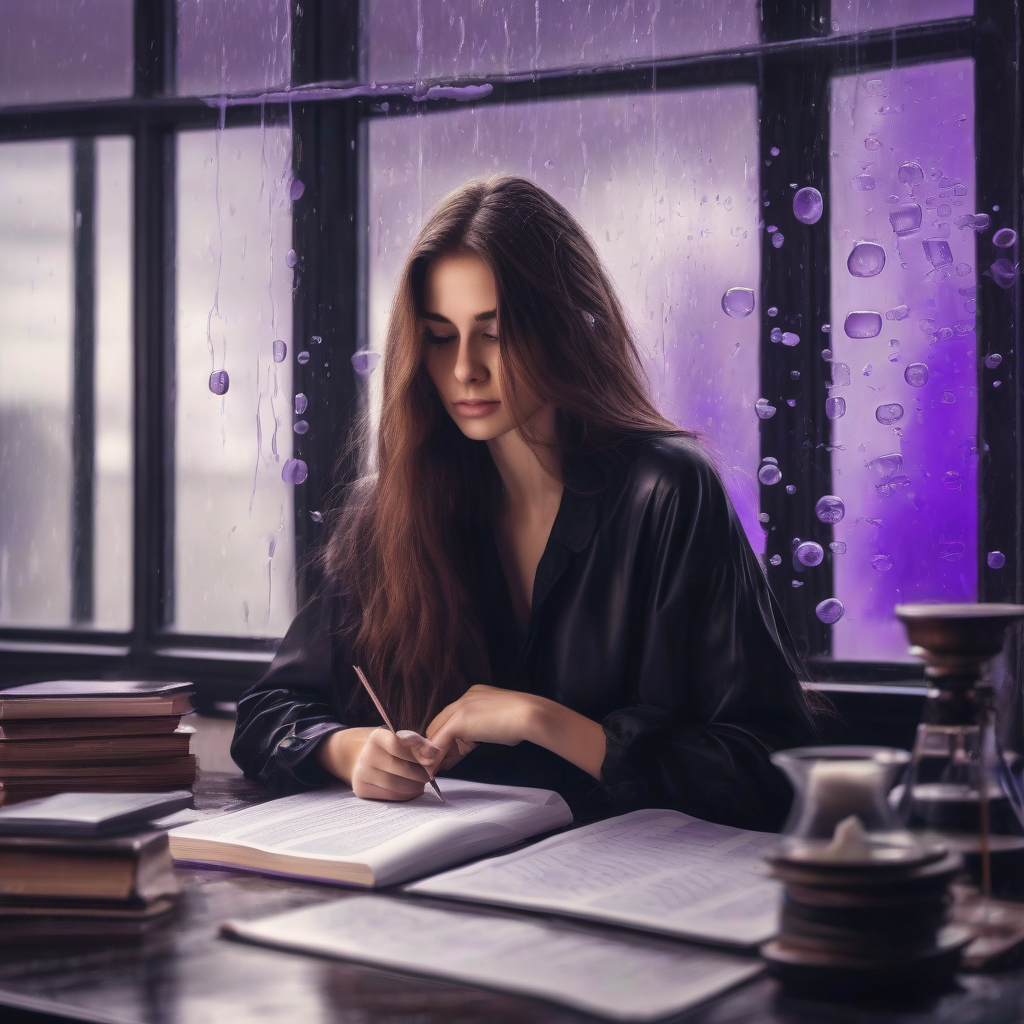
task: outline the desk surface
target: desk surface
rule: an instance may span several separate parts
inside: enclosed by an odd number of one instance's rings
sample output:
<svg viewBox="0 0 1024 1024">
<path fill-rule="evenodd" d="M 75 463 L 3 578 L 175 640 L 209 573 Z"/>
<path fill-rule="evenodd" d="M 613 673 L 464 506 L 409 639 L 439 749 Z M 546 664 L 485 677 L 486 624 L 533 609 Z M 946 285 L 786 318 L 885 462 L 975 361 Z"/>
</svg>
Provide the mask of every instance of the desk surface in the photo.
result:
<svg viewBox="0 0 1024 1024">
<path fill-rule="evenodd" d="M 84 942 L 71 947 L 0 948 L 0 1020 L 4 1019 L 3 1007 L 17 1007 L 76 1019 L 121 1024 L 291 1024 L 348 1024 L 432 1024 L 441 1022 L 504 1024 L 527 1021 L 563 1024 L 593 1020 L 587 1016 L 531 1000 L 344 963 L 250 946 L 217 937 L 217 926 L 226 918 L 255 918 L 339 896 L 343 890 L 327 886 L 267 878 L 228 871 L 182 870 L 186 893 L 176 920 L 136 945 L 99 947 Z M 955 989 L 939 997 L 901 1007 L 831 1005 L 786 996 L 771 979 L 763 977 L 677 1018 L 690 1024 L 934 1024 L 1007 1024 L 1024 1020 L 1024 970 L 996 976 L 965 976 Z M 196 787 L 196 805 L 203 808 L 229 810 L 268 799 L 265 790 L 237 776 L 203 773 Z"/>
</svg>

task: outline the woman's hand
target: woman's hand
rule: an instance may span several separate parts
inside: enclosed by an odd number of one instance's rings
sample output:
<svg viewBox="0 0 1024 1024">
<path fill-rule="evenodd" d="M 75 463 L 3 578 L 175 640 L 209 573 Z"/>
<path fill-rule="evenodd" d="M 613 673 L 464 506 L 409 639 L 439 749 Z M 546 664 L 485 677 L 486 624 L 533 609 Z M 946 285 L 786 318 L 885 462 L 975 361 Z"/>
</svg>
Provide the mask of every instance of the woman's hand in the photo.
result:
<svg viewBox="0 0 1024 1024">
<path fill-rule="evenodd" d="M 474 685 L 460 698 L 442 710 L 426 729 L 427 739 L 442 751 L 440 763 L 430 761 L 431 770 L 445 770 L 453 766 L 481 742 L 514 745 L 526 740 L 545 747 L 599 779 L 607 740 L 601 725 L 556 702 L 539 696 L 482 685 Z"/>
<path fill-rule="evenodd" d="M 444 753 L 437 770 L 445 770 L 457 763 L 481 742 L 515 745 L 525 740 L 533 740 L 537 733 L 538 699 L 532 695 L 484 685 L 474 685 L 459 699 L 446 707 L 435 717 L 426 730 L 426 737 Z"/>
<path fill-rule="evenodd" d="M 429 777 L 425 764 L 436 764 L 441 760 L 442 750 L 417 733 L 404 730 L 395 735 L 384 727 L 374 728 L 350 728 L 331 734 L 317 752 L 319 763 L 327 770 L 351 786 L 356 795 L 363 798 L 397 801 L 407 801 L 421 795 Z"/>
</svg>

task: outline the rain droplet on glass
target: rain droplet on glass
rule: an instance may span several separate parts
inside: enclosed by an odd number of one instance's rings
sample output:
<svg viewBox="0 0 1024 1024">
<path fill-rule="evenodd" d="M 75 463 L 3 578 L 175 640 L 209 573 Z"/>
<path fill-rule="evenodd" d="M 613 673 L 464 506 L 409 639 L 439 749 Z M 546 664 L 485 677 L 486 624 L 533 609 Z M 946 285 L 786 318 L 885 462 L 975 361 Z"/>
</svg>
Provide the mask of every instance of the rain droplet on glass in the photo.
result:
<svg viewBox="0 0 1024 1024">
<path fill-rule="evenodd" d="M 999 551 L 992 551 L 987 553 L 986 561 L 989 568 L 996 569 L 1000 569 L 1004 567 L 1005 563 L 1005 557 L 1003 553 Z"/>
<path fill-rule="evenodd" d="M 980 233 L 985 231 L 990 227 L 991 219 L 988 214 L 982 213 L 974 214 L 974 220 L 973 227 L 975 231 Z"/>
<path fill-rule="evenodd" d="M 911 386 L 917 388 L 923 387 L 928 382 L 929 376 L 929 367 L 924 363 L 916 362 L 908 365 L 904 372 L 904 380 Z"/>
<path fill-rule="evenodd" d="M 872 568 L 879 572 L 886 572 L 892 568 L 892 562 L 889 556 L 882 554 L 878 554 L 872 558 L 871 563 Z"/>
<path fill-rule="evenodd" d="M 962 262 L 957 264 L 955 269 L 958 276 L 965 277 L 971 273 L 971 265 Z"/>
<path fill-rule="evenodd" d="M 772 246 L 778 249 L 783 246 L 785 239 L 782 232 L 777 232 L 771 235 Z"/>
<path fill-rule="evenodd" d="M 766 463 L 759 468 L 758 475 L 758 480 L 763 484 L 767 486 L 771 486 L 779 483 L 782 478 L 782 474 L 777 465 Z"/>
<path fill-rule="evenodd" d="M 774 306 L 768 308 L 767 313 L 768 316 L 773 318 L 778 315 L 778 308 Z"/>
<path fill-rule="evenodd" d="M 755 295 L 753 289 L 742 287 L 731 287 L 724 292 L 721 302 L 723 311 L 732 318 L 741 319 L 749 316 L 755 307 Z"/>
<path fill-rule="evenodd" d="M 950 391 L 944 391 L 941 400 L 943 404 L 955 404 L 956 400 L 955 395 Z"/>
<path fill-rule="evenodd" d="M 870 363 L 865 365 L 861 372 L 863 376 L 867 377 L 870 376 L 873 371 L 873 364 Z"/>
<path fill-rule="evenodd" d="M 309 362 L 310 356 L 309 352 L 305 350 L 299 352 L 296 358 L 298 363 L 301 365 L 305 365 Z"/>
<path fill-rule="evenodd" d="M 991 264 L 990 271 L 993 279 L 998 286 L 1003 289 L 1010 289 L 1013 285 L 1015 277 L 1015 267 L 1009 260 L 1001 258 L 996 260 Z"/>
<path fill-rule="evenodd" d="M 777 409 L 769 403 L 767 399 L 761 398 L 755 404 L 755 410 L 758 417 L 763 420 L 771 419 L 776 413 Z"/>
<path fill-rule="evenodd" d="M 905 304 L 900 305 L 886 310 L 885 315 L 886 319 L 890 321 L 901 321 L 907 318 L 910 312 L 909 307 Z"/>
<path fill-rule="evenodd" d="M 380 362 L 380 353 L 364 349 L 359 349 L 352 355 L 351 360 L 352 365 L 356 373 L 361 376 L 367 376 L 371 374 Z"/>
<path fill-rule="evenodd" d="M 878 423 L 885 425 L 891 425 L 899 421 L 904 416 L 904 410 L 903 406 L 897 403 L 887 403 L 878 406 L 875 411 L 875 417 Z"/>
<path fill-rule="evenodd" d="M 305 185 L 303 181 L 297 178 L 293 178 L 290 185 L 289 192 L 289 196 L 292 201 L 298 201 L 304 193 L 305 189 Z"/>
<path fill-rule="evenodd" d="M 812 541 L 804 541 L 796 548 L 794 558 L 801 564 L 805 566 L 812 567 L 819 565 L 822 561 L 824 557 L 824 552 L 822 546 L 816 542 Z"/>
<path fill-rule="evenodd" d="M 841 362 L 833 362 L 831 365 L 831 387 L 837 387 L 848 386 L 851 382 L 851 372 L 848 364 Z"/>
<path fill-rule="evenodd" d="M 770 515 L 766 512 L 760 512 L 757 517 L 760 523 L 766 523 L 770 521 Z"/>
<path fill-rule="evenodd" d="M 780 555 L 777 554 L 772 556 L 769 560 L 771 565 L 776 566 L 780 565 L 782 560 Z"/>
<path fill-rule="evenodd" d="M 1000 248 L 1008 248 L 1013 246 L 1017 239 L 1017 234 L 1012 228 L 1003 228 L 998 230 L 993 234 L 992 241 L 994 245 Z"/>
<path fill-rule="evenodd" d="M 920 229 L 922 220 L 922 210 L 919 204 L 905 204 L 890 212 L 889 219 L 892 227 L 896 235 L 901 237 L 916 231 Z"/>
<path fill-rule="evenodd" d="M 913 186 L 923 183 L 924 179 L 924 170 L 918 162 L 904 162 L 899 168 L 898 173 L 899 180 L 903 183 Z"/>
<path fill-rule="evenodd" d="M 221 396 L 227 393 L 229 389 L 229 376 L 227 370 L 219 370 L 211 373 L 209 380 L 209 390 L 216 395 Z"/>
<path fill-rule="evenodd" d="M 319 523 L 323 521 L 323 516 L 321 512 L 312 510 L 310 512 L 310 517 L 313 522 Z"/>
<path fill-rule="evenodd" d="M 289 268 L 293 268 L 297 265 L 298 259 L 297 253 L 294 249 L 290 249 L 287 253 L 285 259 L 286 264 Z"/>
<path fill-rule="evenodd" d="M 553 159 L 549 159 L 544 162 L 545 168 L 551 169 L 555 166 L 555 162 Z"/>
<path fill-rule="evenodd" d="M 791 347 L 795 347 L 800 341 L 800 336 L 792 332 L 783 332 L 781 338 L 781 342 L 784 346 Z"/>
<path fill-rule="evenodd" d="M 796 400 L 792 398 L 788 399 L 787 398 L 786 404 L 790 407 L 795 407 L 796 403 Z"/>
<path fill-rule="evenodd" d="M 781 328 L 776 327 L 771 330 L 770 337 L 771 342 L 775 343 L 779 343 L 782 341 L 783 333 Z"/>
<path fill-rule="evenodd" d="M 864 148 L 870 151 L 876 151 L 880 149 L 881 145 L 878 139 L 873 136 L 869 136 L 864 139 Z"/>
<path fill-rule="evenodd" d="M 852 189 L 859 192 L 864 192 L 874 190 L 876 184 L 874 177 L 865 173 L 852 177 L 851 182 Z"/>
<path fill-rule="evenodd" d="M 774 224 L 770 224 L 766 226 L 766 233 L 772 234 L 778 231 L 778 227 Z"/>
<path fill-rule="evenodd" d="M 815 514 L 820 521 L 827 524 L 833 525 L 841 521 L 845 515 L 845 504 L 840 497 L 833 495 L 825 495 L 818 500 L 815 507 Z"/>
<path fill-rule="evenodd" d="M 998 353 L 991 353 L 985 357 L 985 366 L 992 369 L 999 367 L 1002 361 L 1002 356 Z"/>
<path fill-rule="evenodd" d="M 827 598 L 816 605 L 815 612 L 820 621 L 826 624 L 833 624 L 840 620 L 844 613 L 844 606 L 842 602 L 835 598 Z"/>
<path fill-rule="evenodd" d="M 846 542 L 840 541 L 834 541 L 829 544 L 829 547 L 832 552 L 836 554 L 842 554 L 846 553 L 847 547 Z"/>
<path fill-rule="evenodd" d="M 791 587 L 796 588 L 804 587 L 804 583 L 801 581 L 795 579 L 790 581 L 791 583 Z"/>
<path fill-rule="evenodd" d="M 779 155 L 780 151 L 778 147 L 774 146 L 770 148 L 770 155 L 774 157 Z"/>
<path fill-rule="evenodd" d="M 826 323 L 821 326 L 821 331 L 826 334 L 830 334 L 831 330 L 831 325 L 828 323 Z"/>
<path fill-rule="evenodd" d="M 827 418 L 831 420 L 835 420 L 840 418 L 846 414 L 846 400 L 842 397 L 829 397 L 825 403 L 825 410 Z"/>
<path fill-rule="evenodd" d="M 301 484 L 307 479 L 308 473 L 308 468 L 306 463 L 300 459 L 287 459 L 283 466 L 281 477 L 284 482 L 295 485 Z"/>
<path fill-rule="evenodd" d="M 304 393 L 297 393 L 294 397 L 294 410 L 297 415 L 303 414 L 306 410 L 308 406 L 308 400 Z"/>
<path fill-rule="evenodd" d="M 886 258 L 883 246 L 876 242 L 866 241 L 859 241 L 853 248 L 848 258 L 847 264 L 849 273 L 853 276 L 859 278 L 866 278 L 875 276 L 881 272 L 885 265 Z"/>
<path fill-rule="evenodd" d="M 821 193 L 814 187 L 804 187 L 796 192 L 793 199 L 793 213 L 797 220 L 808 225 L 816 223 L 820 220 L 823 210 L 823 199 Z"/>
<path fill-rule="evenodd" d="M 293 432 L 299 435 L 303 435 L 307 433 L 310 425 L 305 419 L 299 419 L 293 423 Z"/>
<path fill-rule="evenodd" d="M 792 380 L 799 380 L 801 375 L 799 370 L 791 370 L 789 375 Z"/>
<path fill-rule="evenodd" d="M 926 259 L 937 269 L 953 264 L 953 259 L 951 250 L 948 240 L 933 238 L 922 241 L 922 245 Z"/>
<path fill-rule="evenodd" d="M 272 348 L 274 362 L 280 363 L 285 360 L 287 353 L 287 344 L 282 340 L 274 340 Z"/>
<path fill-rule="evenodd" d="M 876 337 L 882 330 L 882 317 L 878 312 L 870 311 L 854 311 L 847 315 L 844 325 L 844 329 L 847 336 L 853 339 L 866 339 Z"/>
<path fill-rule="evenodd" d="M 786 486 L 786 492 L 791 495 L 796 492 L 796 486 L 792 484 Z"/>
<path fill-rule="evenodd" d="M 950 490 L 961 490 L 962 482 L 960 473 L 956 471 L 950 470 L 943 475 L 943 485 Z"/>
</svg>

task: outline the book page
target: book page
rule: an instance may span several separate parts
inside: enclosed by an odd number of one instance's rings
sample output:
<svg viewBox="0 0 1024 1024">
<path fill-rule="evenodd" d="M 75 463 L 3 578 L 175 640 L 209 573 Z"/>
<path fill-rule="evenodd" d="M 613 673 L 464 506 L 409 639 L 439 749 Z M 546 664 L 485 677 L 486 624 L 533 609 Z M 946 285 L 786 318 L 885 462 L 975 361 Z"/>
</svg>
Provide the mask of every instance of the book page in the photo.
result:
<svg viewBox="0 0 1024 1024">
<path fill-rule="evenodd" d="M 645 809 L 559 835 L 528 848 L 448 872 L 407 887 L 409 892 L 556 912 L 695 939 L 745 947 L 767 941 L 776 933 L 780 889 L 768 876 L 762 861 L 762 850 L 779 840 L 776 834 L 744 831 L 703 821 L 678 812 Z"/>
<path fill-rule="evenodd" d="M 178 858 L 185 843 L 196 850 L 204 840 L 307 858 L 356 861 L 371 868 L 378 885 L 387 883 L 414 863 L 421 874 L 472 855 L 512 844 L 525 837 L 570 823 L 572 814 L 560 796 L 549 791 L 488 785 L 442 778 L 441 783 L 446 802 L 442 804 L 430 790 L 408 803 L 361 800 L 348 788 L 335 787 L 289 796 L 171 830 L 172 853 Z"/>
<path fill-rule="evenodd" d="M 615 1020 L 652 1021 L 694 1005 L 759 973 L 760 962 L 712 950 L 621 933 L 466 909 L 443 908 L 382 896 L 357 896 L 278 915 L 255 922 L 229 922 L 222 928 L 226 934 L 263 944 L 336 957 L 538 997 Z"/>
</svg>

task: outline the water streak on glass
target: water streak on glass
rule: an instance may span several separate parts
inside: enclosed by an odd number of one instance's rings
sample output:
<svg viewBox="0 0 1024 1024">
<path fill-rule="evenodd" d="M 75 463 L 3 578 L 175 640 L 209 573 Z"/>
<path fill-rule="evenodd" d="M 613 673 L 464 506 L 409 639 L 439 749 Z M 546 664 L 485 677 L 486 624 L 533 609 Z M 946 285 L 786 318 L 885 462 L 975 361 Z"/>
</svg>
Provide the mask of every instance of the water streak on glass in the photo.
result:
<svg viewBox="0 0 1024 1024">
<path fill-rule="evenodd" d="M 722 309 L 728 288 L 757 289 L 759 277 L 759 211 L 755 92 L 742 86 L 651 95 L 550 101 L 538 106 L 478 107 L 411 117 L 376 119 L 370 125 L 369 205 L 370 348 L 380 350 L 394 287 L 404 258 L 425 216 L 447 192 L 477 174 L 513 172 L 535 180 L 576 215 L 595 243 L 638 334 L 655 401 L 669 419 L 700 431 L 718 462 L 754 549 L 764 550 L 764 530 L 757 520 L 758 416 L 754 405 L 760 397 L 757 316 L 737 319 Z M 380 373 L 365 377 L 373 409 L 379 407 Z"/>
<path fill-rule="evenodd" d="M 176 442 L 175 629 L 191 632 L 282 636 L 295 612 L 293 536 L 293 488 L 281 479 L 282 468 L 292 454 L 292 394 L 291 361 L 274 362 L 274 342 L 291 335 L 291 273 L 283 259 L 291 244 L 291 144 L 288 129 L 255 127 L 184 133 L 178 137 L 178 267 L 176 327 Z M 222 397 L 210 393 L 210 374 L 223 368 L 230 375 L 230 388 Z"/>
<path fill-rule="evenodd" d="M 291 35 L 289 0 L 176 0 L 177 48 L 177 92 L 181 95 L 228 95 L 269 90 L 288 86 L 290 81 Z"/>
<path fill-rule="evenodd" d="M 128 97 L 133 93 L 133 0 L 0 0 L 0 106 Z"/>
<path fill-rule="evenodd" d="M 854 311 L 885 310 L 884 333 L 853 330 L 834 332 L 835 359 L 872 365 L 871 375 L 856 374 L 844 390 L 846 413 L 832 422 L 833 488 L 844 497 L 848 513 L 834 531 L 848 552 L 834 563 L 834 592 L 846 610 L 833 629 L 833 654 L 840 659 L 907 660 L 905 635 L 891 613 L 896 602 L 911 600 L 971 601 L 977 597 L 977 383 L 973 304 L 977 237 L 973 221 L 950 227 L 947 212 L 975 213 L 973 62 L 961 60 L 838 78 L 832 82 L 832 193 L 831 198 L 832 316 L 845 319 Z M 862 263 L 846 268 L 852 247 L 863 241 L 876 241 L 886 252 L 885 265 L 872 277 L 857 276 Z M 878 182 L 878 192 L 861 192 L 848 184 L 858 173 L 870 173 Z M 877 151 L 864 146 L 867 137 L 880 142 Z M 896 204 L 878 201 L 877 194 L 896 197 Z"/>
<path fill-rule="evenodd" d="M 426 79 L 516 73 L 590 65 L 603 65 L 750 46 L 759 42 L 759 12 L 756 0 L 690 0 L 686 3 L 665 3 L 658 0 L 531 0 L 429 0 L 369 0 L 365 16 L 368 44 L 367 78 L 372 81 L 421 81 Z"/>
</svg>

